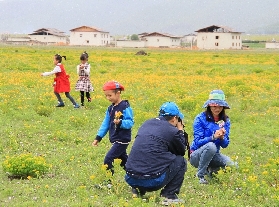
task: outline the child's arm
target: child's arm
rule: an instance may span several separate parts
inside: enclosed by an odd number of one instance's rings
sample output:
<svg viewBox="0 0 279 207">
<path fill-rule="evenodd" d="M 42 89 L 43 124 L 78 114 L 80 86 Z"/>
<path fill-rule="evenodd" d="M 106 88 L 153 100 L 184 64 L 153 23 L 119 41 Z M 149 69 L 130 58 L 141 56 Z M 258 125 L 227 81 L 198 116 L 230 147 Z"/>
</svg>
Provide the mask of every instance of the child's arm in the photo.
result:
<svg viewBox="0 0 279 207">
<path fill-rule="evenodd" d="M 61 68 L 58 66 L 54 66 L 56 67 L 52 70 L 54 71 L 49 72 L 45 72 L 40 75 L 42 76 L 47 76 L 52 75 L 56 73 L 61 72 Z"/>
<path fill-rule="evenodd" d="M 94 140 L 92 144 L 94 146 L 98 146 L 99 141 L 98 140 Z"/>
<path fill-rule="evenodd" d="M 80 66 L 81 65 L 78 65 L 77 68 L 77 73 L 79 76 Z"/>
<path fill-rule="evenodd" d="M 84 69 L 85 74 L 89 76 L 90 74 L 90 64 L 87 64 L 87 68 L 86 66 Z"/>
<path fill-rule="evenodd" d="M 97 143 L 101 141 L 104 136 L 105 136 L 109 129 L 110 119 L 109 113 L 107 109 L 106 114 L 106 115 L 97 133 L 97 135 L 93 143 L 92 144 L 93 146 L 97 146 Z"/>
<path fill-rule="evenodd" d="M 133 116 L 133 112 L 131 108 L 132 107 L 129 107 L 124 110 L 123 111 L 123 118 L 124 119 L 120 120 L 120 128 L 127 129 L 133 128 L 132 127 L 134 124 Z"/>
</svg>

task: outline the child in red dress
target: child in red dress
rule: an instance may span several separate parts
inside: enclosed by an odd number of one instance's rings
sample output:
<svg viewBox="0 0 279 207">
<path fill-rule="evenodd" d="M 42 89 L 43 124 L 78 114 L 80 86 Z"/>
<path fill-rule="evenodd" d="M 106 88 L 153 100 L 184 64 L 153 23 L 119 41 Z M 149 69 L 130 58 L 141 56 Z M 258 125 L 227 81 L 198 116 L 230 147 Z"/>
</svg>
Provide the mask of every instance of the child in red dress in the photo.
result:
<svg viewBox="0 0 279 207">
<path fill-rule="evenodd" d="M 53 62 L 55 66 L 55 68 L 50 72 L 45 72 L 40 75 L 43 76 L 47 76 L 55 74 L 56 78 L 55 76 L 53 85 L 54 89 L 54 94 L 55 94 L 57 98 L 59 103 L 56 107 L 64 107 L 65 105 L 62 99 L 61 98 L 60 93 L 62 93 L 64 92 L 67 98 L 71 101 L 74 106 L 74 108 L 78 108 L 80 107 L 76 101 L 71 97 L 70 92 L 70 86 L 69 75 L 67 75 L 64 67 L 62 63 L 61 65 L 62 60 L 62 56 L 66 61 L 66 56 L 63 56 L 57 54 L 54 56 L 54 60 Z"/>
</svg>

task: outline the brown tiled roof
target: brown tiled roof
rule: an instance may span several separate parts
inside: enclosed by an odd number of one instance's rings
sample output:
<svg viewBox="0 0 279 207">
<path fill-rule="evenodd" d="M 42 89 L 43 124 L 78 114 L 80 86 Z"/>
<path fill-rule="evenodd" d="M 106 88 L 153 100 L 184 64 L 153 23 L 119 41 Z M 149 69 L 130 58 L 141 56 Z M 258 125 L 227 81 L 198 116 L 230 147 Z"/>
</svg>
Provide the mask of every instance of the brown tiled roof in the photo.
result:
<svg viewBox="0 0 279 207">
<path fill-rule="evenodd" d="M 86 26 L 79 26 L 81 27 L 74 28 L 69 31 L 73 32 L 79 30 L 79 31 L 94 32 L 99 32 L 108 33 L 110 32 L 103 31 L 103 30 L 96 27 Z"/>
<path fill-rule="evenodd" d="M 149 33 L 147 34 L 142 36 L 142 37 L 153 36 L 162 36 L 175 38 L 179 38 L 181 37 L 177 36 L 166 33 L 152 32 L 153 33 Z"/>
</svg>

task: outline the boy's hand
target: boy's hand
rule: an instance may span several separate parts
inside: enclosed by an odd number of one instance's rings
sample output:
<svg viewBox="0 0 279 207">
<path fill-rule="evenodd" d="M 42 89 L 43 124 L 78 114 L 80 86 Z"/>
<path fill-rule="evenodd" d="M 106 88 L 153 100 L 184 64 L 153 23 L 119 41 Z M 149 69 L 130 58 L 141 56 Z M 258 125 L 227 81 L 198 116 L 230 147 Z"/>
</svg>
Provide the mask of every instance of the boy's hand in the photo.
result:
<svg viewBox="0 0 279 207">
<path fill-rule="evenodd" d="M 94 146 L 98 146 L 99 141 L 98 140 L 94 140 L 92 144 Z"/>
<path fill-rule="evenodd" d="M 113 123 L 114 122 L 117 126 L 120 122 L 120 119 L 114 119 Z"/>
</svg>

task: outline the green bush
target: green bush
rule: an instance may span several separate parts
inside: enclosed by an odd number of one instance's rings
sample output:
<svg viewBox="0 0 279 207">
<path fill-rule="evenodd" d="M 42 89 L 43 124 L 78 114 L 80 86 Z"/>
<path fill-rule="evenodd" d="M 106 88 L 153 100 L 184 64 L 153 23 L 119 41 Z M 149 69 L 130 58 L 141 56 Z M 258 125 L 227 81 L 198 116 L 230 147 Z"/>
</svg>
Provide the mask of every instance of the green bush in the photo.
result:
<svg viewBox="0 0 279 207">
<path fill-rule="evenodd" d="M 51 167 L 51 165 L 47 164 L 43 156 L 34 156 L 31 154 L 19 154 L 21 155 L 17 155 L 10 157 L 6 157 L 6 160 L 2 163 L 3 171 L 7 173 L 10 178 L 21 178 L 25 179 L 26 178 L 31 179 L 29 178 L 33 177 L 39 178 L 40 177 L 48 171 Z"/>
</svg>

